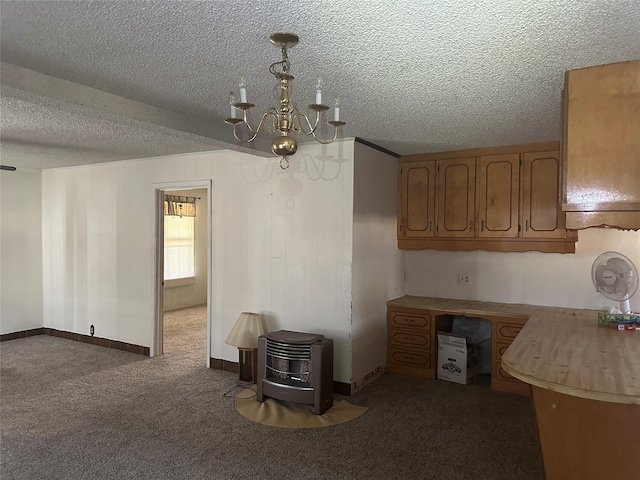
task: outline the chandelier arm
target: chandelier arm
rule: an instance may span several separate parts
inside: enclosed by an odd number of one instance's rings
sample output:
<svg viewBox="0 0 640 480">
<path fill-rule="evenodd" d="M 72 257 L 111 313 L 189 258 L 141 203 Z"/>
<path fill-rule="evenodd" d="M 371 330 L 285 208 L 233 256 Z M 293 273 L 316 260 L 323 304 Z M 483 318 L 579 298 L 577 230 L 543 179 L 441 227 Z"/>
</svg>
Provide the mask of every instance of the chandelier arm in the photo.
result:
<svg viewBox="0 0 640 480">
<path fill-rule="evenodd" d="M 324 139 L 320 138 L 316 135 L 315 131 L 311 132 L 311 133 L 316 141 L 322 144 L 329 144 L 336 140 L 339 127 L 335 126 L 334 127 L 334 133 L 332 138 L 328 139 Z"/>
<path fill-rule="evenodd" d="M 237 124 L 233 124 L 233 134 L 236 140 L 237 140 L 242 143 L 248 143 L 252 142 L 256 138 L 258 134 L 254 133 L 249 139 L 244 139 L 238 136 L 237 131 Z"/>
<path fill-rule="evenodd" d="M 313 126 L 312 126 L 307 114 L 298 110 L 299 109 L 294 109 L 292 113 L 293 118 L 297 119 L 300 129 L 301 133 L 308 135 L 314 135 L 315 139 L 315 131 L 318 126 L 320 118 L 320 113 L 318 110 L 316 113 L 316 118 Z M 301 119 L 303 119 L 307 126 L 309 130 L 305 130 L 304 125 Z"/>
<path fill-rule="evenodd" d="M 252 128 L 248 121 L 247 114 L 247 110 L 244 110 L 244 115 L 243 122 L 247 127 L 248 129 L 253 135 L 252 139 L 247 141 L 248 142 L 252 141 L 259 134 L 264 130 L 264 124 L 267 118 L 271 115 L 277 122 L 277 111 L 273 107 L 269 107 L 269 109 L 263 115 L 256 129 Z"/>
</svg>

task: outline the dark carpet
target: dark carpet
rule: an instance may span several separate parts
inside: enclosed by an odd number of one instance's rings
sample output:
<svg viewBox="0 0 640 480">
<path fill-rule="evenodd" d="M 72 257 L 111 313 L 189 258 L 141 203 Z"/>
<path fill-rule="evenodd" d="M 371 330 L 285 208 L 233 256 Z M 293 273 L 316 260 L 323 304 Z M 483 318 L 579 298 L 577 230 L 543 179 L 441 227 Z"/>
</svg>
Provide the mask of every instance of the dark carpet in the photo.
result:
<svg viewBox="0 0 640 480">
<path fill-rule="evenodd" d="M 267 426 L 247 420 L 234 409 L 235 374 L 205 368 L 205 330 L 202 309 L 182 309 L 165 314 L 165 356 L 152 358 L 44 335 L 8 341 L 0 343 L 0 386 L 1 456 L 0 473 L 1 479 L 442 479 L 541 480 L 542 474 L 532 405 L 529 398 L 490 392 L 487 377 L 466 386 L 387 373 L 352 397 L 338 397 L 369 408 L 361 417 L 341 425 L 311 429 L 285 429 Z"/>
</svg>

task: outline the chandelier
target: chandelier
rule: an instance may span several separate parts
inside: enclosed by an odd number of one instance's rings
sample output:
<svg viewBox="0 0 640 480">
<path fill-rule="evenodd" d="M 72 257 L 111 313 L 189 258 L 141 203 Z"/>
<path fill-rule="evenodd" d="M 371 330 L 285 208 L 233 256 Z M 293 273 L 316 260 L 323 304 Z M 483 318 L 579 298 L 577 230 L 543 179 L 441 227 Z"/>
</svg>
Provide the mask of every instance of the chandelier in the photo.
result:
<svg viewBox="0 0 640 480">
<path fill-rule="evenodd" d="M 288 157 L 296 153 L 297 149 L 297 141 L 290 134 L 295 133 L 301 133 L 312 136 L 317 141 L 322 144 L 330 144 L 337 138 L 338 128 L 346 124 L 340 118 L 339 97 L 335 98 L 333 119 L 326 122 L 334 127 L 333 138 L 323 139 L 316 134 L 322 113 L 329 110 L 329 106 L 322 103 L 322 77 L 319 76 L 316 85 L 315 103 L 308 105 L 309 109 L 315 112 L 315 120 L 312 122 L 307 114 L 292 106 L 289 96 L 289 84 L 295 77 L 289 73 L 290 65 L 287 49 L 296 45 L 299 40 L 297 34 L 282 32 L 270 34 L 269 40 L 276 46 L 281 48 L 282 60 L 271 64 L 269 68 L 270 73 L 276 77 L 280 84 L 280 103 L 279 108 L 269 107 L 255 128 L 251 126 L 248 120 L 248 111 L 256 106 L 252 103 L 247 102 L 247 92 L 244 78 L 241 74 L 239 85 L 240 101 L 236 102 L 236 94 L 232 91 L 229 96 L 231 115 L 224 123 L 233 125 L 234 137 L 241 142 L 252 142 L 269 124 L 269 132 L 281 134 L 272 140 L 271 149 L 275 155 L 281 156 L 280 167 L 285 170 L 289 165 Z M 243 139 L 238 133 L 238 127 L 244 123 L 250 134 L 249 138 Z"/>
</svg>

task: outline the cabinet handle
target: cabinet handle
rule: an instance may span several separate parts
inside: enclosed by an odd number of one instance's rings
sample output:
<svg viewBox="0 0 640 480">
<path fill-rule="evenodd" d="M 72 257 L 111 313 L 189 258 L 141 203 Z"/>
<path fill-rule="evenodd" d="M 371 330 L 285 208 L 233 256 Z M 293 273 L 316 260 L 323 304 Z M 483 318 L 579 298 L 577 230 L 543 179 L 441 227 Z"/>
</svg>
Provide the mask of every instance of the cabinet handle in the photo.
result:
<svg viewBox="0 0 640 480">
<path fill-rule="evenodd" d="M 482 220 L 481 223 L 481 231 L 484 231 L 484 220 Z"/>
</svg>

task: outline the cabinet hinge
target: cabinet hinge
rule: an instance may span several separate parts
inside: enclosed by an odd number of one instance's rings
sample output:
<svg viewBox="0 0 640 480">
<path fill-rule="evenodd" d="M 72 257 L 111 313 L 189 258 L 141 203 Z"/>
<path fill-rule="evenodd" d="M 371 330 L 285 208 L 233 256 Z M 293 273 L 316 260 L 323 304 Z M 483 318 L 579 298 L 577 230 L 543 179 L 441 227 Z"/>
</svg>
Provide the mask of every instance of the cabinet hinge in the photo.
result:
<svg viewBox="0 0 640 480">
<path fill-rule="evenodd" d="M 521 232 L 521 225 L 518 225 L 518 232 Z"/>
<path fill-rule="evenodd" d="M 519 165 L 522 166 L 523 165 L 523 161 L 521 157 L 519 160 Z"/>
</svg>

